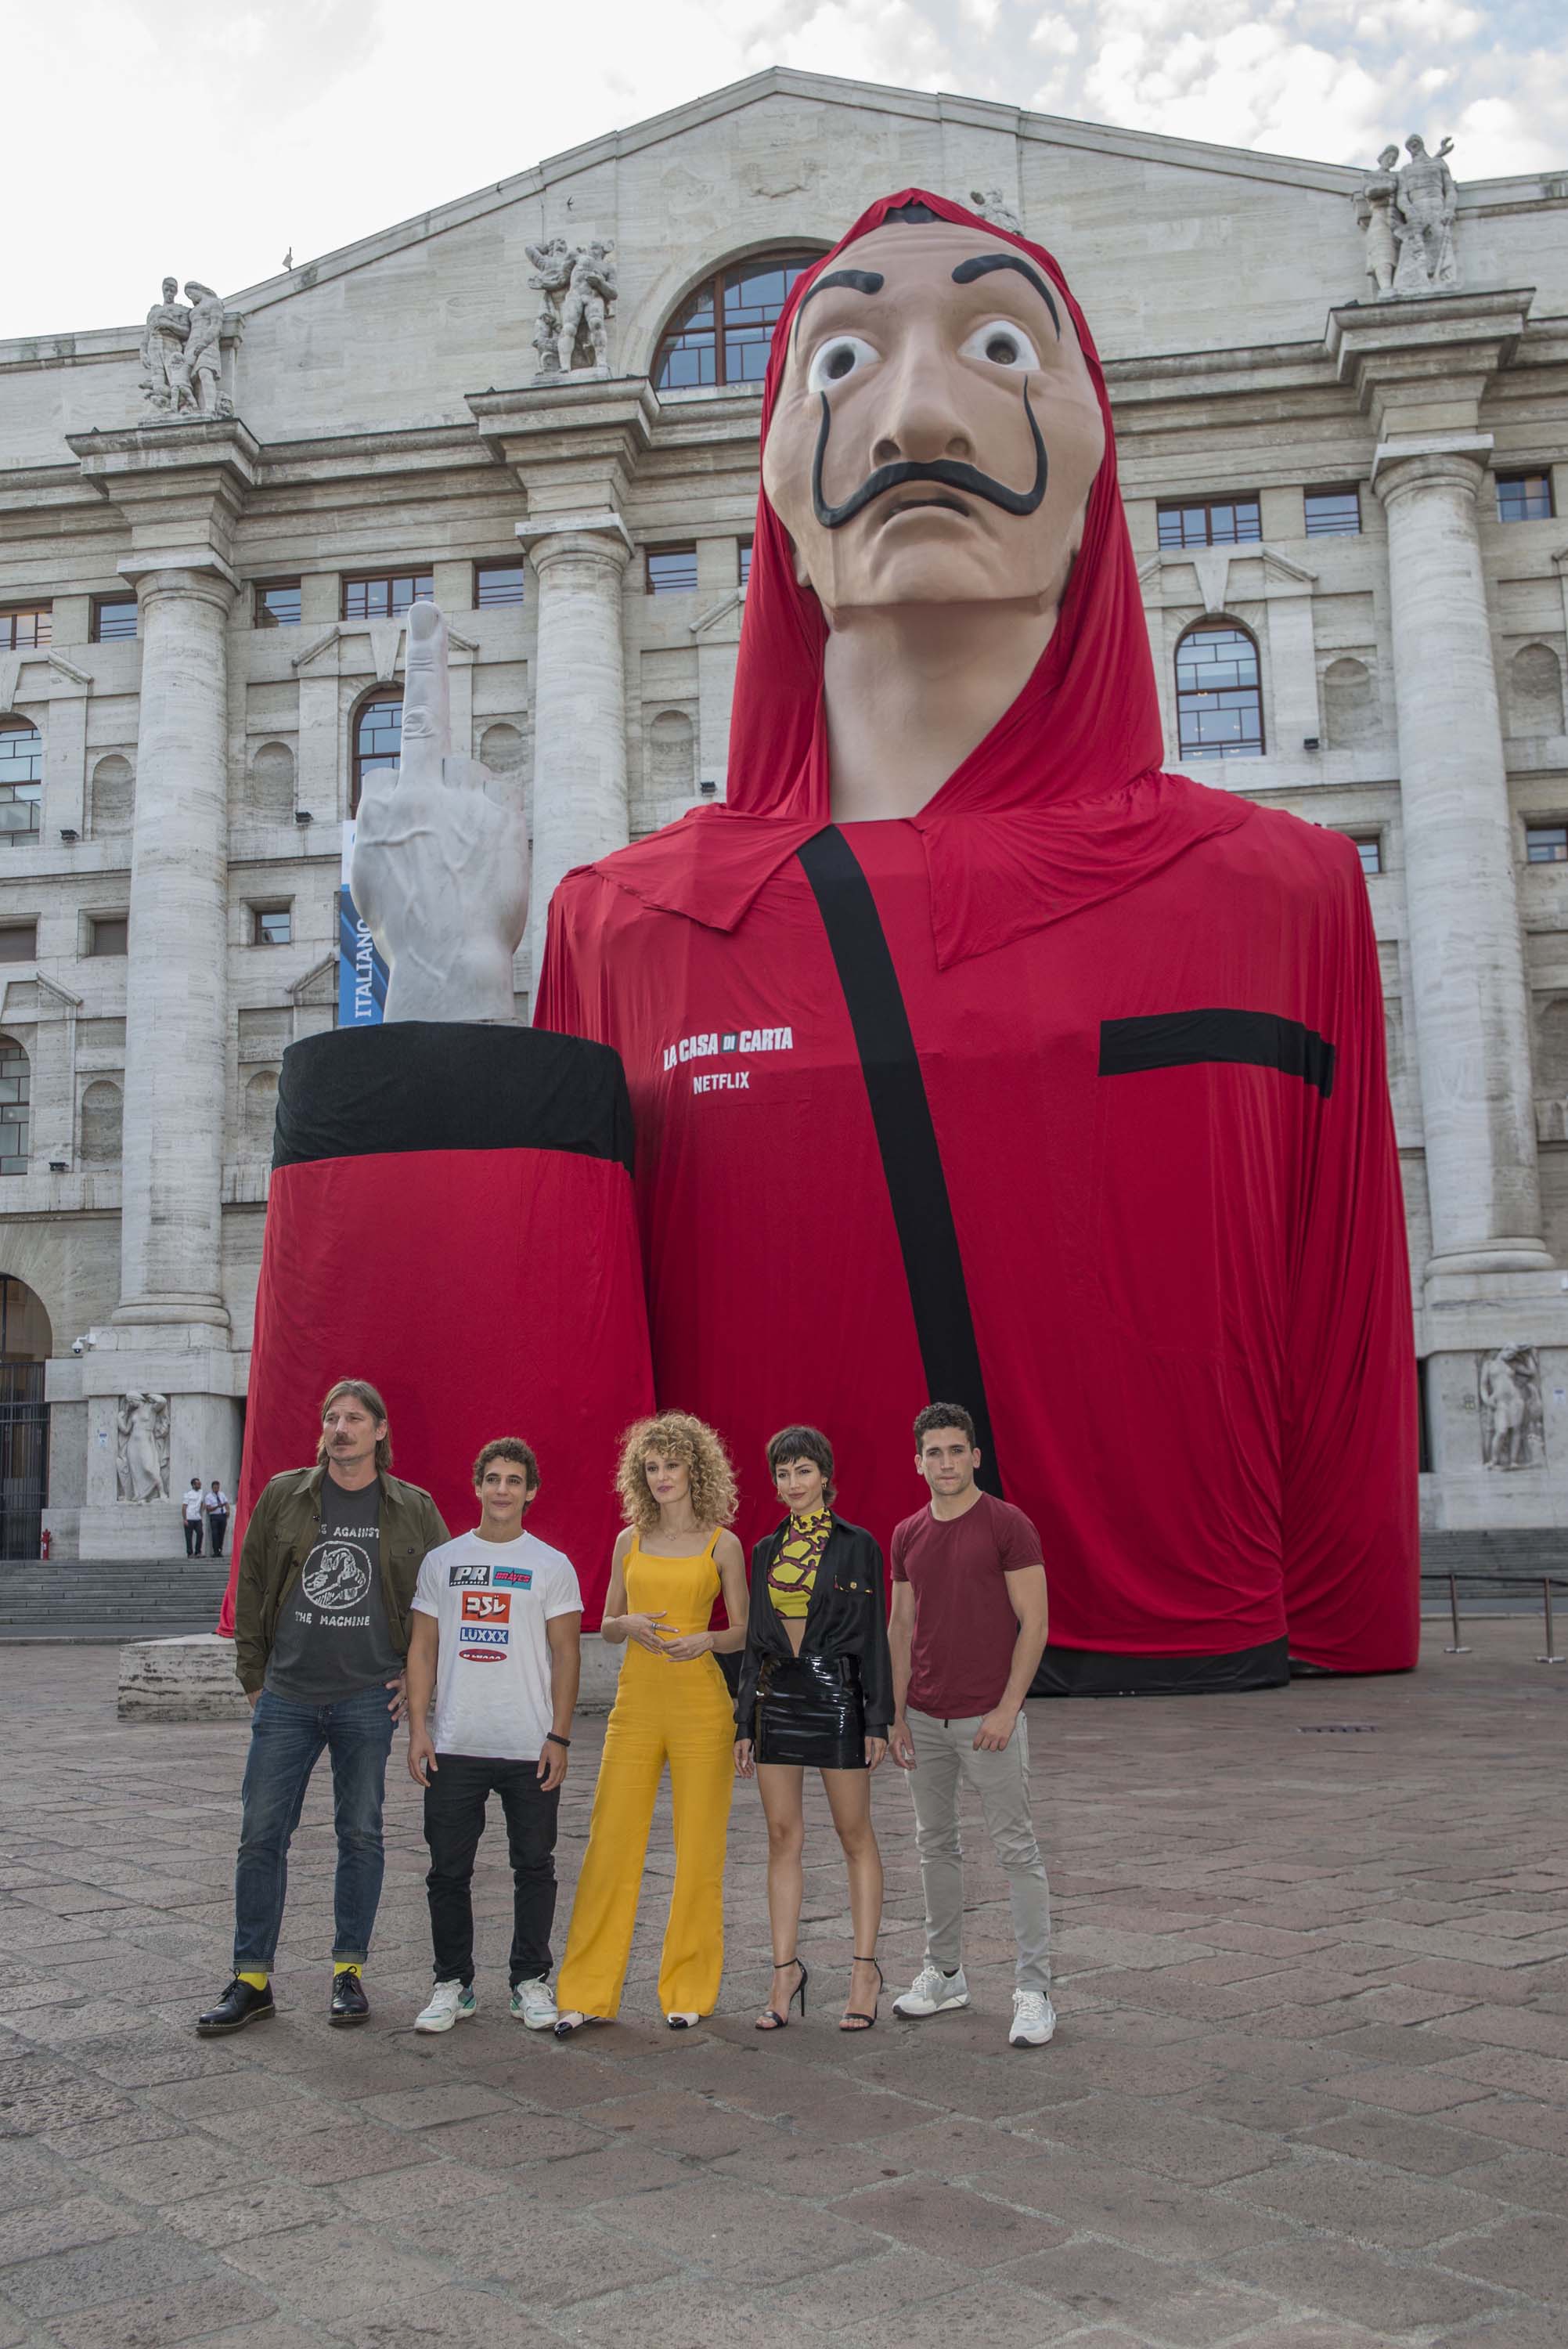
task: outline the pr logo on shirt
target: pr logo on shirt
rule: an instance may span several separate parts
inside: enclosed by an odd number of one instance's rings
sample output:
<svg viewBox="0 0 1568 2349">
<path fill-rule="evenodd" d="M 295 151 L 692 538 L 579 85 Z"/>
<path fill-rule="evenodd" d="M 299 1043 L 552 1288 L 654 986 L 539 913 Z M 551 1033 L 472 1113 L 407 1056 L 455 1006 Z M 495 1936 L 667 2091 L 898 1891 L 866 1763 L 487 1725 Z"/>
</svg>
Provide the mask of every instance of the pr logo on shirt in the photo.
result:
<svg viewBox="0 0 1568 2349">
<path fill-rule="evenodd" d="M 528 1567 L 499 1566 L 491 1569 L 491 1580 L 497 1586 L 504 1586 L 531 1590 L 534 1570 Z"/>
<path fill-rule="evenodd" d="M 464 1590 L 461 1599 L 461 1617 L 464 1623 L 487 1621 L 504 1622 L 510 1620 L 510 1594 L 495 1591 Z"/>
<path fill-rule="evenodd" d="M 480 1588 L 489 1587 L 490 1573 L 489 1563 L 464 1564 L 451 1565 L 449 1570 L 449 1587 L 455 1589 Z"/>
</svg>

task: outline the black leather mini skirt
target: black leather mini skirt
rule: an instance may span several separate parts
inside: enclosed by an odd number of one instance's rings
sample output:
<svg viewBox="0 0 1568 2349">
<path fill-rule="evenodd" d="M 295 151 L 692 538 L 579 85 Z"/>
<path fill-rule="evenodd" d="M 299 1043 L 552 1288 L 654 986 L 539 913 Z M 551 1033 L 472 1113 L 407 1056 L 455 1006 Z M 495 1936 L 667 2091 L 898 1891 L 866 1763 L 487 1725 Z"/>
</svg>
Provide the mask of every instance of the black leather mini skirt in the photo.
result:
<svg viewBox="0 0 1568 2349">
<path fill-rule="evenodd" d="M 864 1768 L 865 1709 L 857 1660 L 851 1657 L 830 1659 L 803 1653 L 797 1657 L 765 1656 L 761 1665 L 754 1716 L 755 1759 L 758 1764 L 792 1764 L 831 1769 Z"/>
</svg>

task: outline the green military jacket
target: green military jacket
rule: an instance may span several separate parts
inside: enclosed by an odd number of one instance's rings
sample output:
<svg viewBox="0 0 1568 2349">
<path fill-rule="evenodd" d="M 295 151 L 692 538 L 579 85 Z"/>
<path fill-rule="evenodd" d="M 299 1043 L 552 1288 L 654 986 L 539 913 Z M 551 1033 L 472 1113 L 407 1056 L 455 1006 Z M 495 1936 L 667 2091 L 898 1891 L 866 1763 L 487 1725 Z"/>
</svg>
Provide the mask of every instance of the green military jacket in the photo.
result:
<svg viewBox="0 0 1568 2349">
<path fill-rule="evenodd" d="M 263 1489 L 247 1526 L 242 1551 L 235 1601 L 236 1672 L 247 1694 L 262 1689 L 281 1609 L 320 1533 L 320 1487 L 326 1470 L 320 1464 L 312 1469 L 286 1472 L 272 1478 Z M 407 1651 L 409 1610 L 420 1567 L 428 1551 L 449 1540 L 449 1533 L 429 1494 L 383 1472 L 378 1475 L 381 1580 L 391 1639 L 400 1653 Z"/>
</svg>

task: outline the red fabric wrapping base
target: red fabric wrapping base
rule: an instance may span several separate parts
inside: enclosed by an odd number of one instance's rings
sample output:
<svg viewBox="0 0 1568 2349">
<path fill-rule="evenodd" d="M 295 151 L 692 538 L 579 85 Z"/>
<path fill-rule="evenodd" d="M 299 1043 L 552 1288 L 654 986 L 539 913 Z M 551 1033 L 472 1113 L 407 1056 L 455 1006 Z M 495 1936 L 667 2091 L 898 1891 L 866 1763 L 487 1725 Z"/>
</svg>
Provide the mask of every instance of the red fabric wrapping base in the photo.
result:
<svg viewBox="0 0 1568 2349">
<path fill-rule="evenodd" d="M 528 1528 L 571 1557 L 584 1592 L 584 1628 L 598 1626 L 620 1513 L 613 1485 L 616 1438 L 629 1422 L 652 1408 L 652 1385 L 631 1181 L 621 1164 L 561 1151 L 502 1149 L 369 1155 L 294 1164 L 273 1172 L 266 1220 L 231 1579 L 217 1630 L 232 1636 L 234 1582 L 250 1509 L 270 1476 L 315 1460 L 322 1396 L 338 1377 L 364 1376 L 387 1396 L 397 1475 L 429 1489 L 454 1535 L 477 1521 L 470 1467 L 481 1444 L 499 1433 L 522 1434 L 540 1456 L 542 1481 Z"/>
</svg>

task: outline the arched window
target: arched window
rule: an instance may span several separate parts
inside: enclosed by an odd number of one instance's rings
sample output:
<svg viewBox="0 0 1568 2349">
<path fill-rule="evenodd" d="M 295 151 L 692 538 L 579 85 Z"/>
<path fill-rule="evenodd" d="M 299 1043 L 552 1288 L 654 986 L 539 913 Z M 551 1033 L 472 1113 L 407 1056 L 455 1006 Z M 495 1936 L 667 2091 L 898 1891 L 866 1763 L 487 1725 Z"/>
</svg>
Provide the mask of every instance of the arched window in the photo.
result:
<svg viewBox="0 0 1568 2349">
<path fill-rule="evenodd" d="M 653 372 L 655 388 L 661 390 L 741 382 L 760 382 L 766 372 L 771 335 L 788 295 L 799 276 L 820 256 L 815 252 L 758 255 L 716 274 L 692 292 L 671 319 L 661 340 Z"/>
<path fill-rule="evenodd" d="M 9 1036 L 0 1035 L 0 1175 L 26 1174 L 30 1137 L 30 1064 L 24 1048 Z"/>
<path fill-rule="evenodd" d="M 81 1102 L 80 1140 L 80 1161 L 83 1165 L 109 1166 L 120 1164 L 122 1154 L 123 1102 L 122 1088 L 110 1079 L 95 1079 L 84 1091 Z"/>
<path fill-rule="evenodd" d="M 1175 660 L 1180 753 L 1182 760 L 1205 757 L 1261 755 L 1264 747 L 1257 647 L 1250 634 L 1232 622 L 1204 623 L 1191 627 L 1178 643 Z"/>
<path fill-rule="evenodd" d="M 402 710 L 402 690 L 382 688 L 362 702 L 356 713 L 352 731 L 353 754 L 350 814 L 356 812 L 366 775 L 397 767 L 400 758 Z"/>
<path fill-rule="evenodd" d="M 43 764 L 43 742 L 38 730 L 23 718 L 0 715 L 0 837 L 17 844 L 27 844 L 37 837 L 41 824 L 40 806 Z"/>
</svg>

